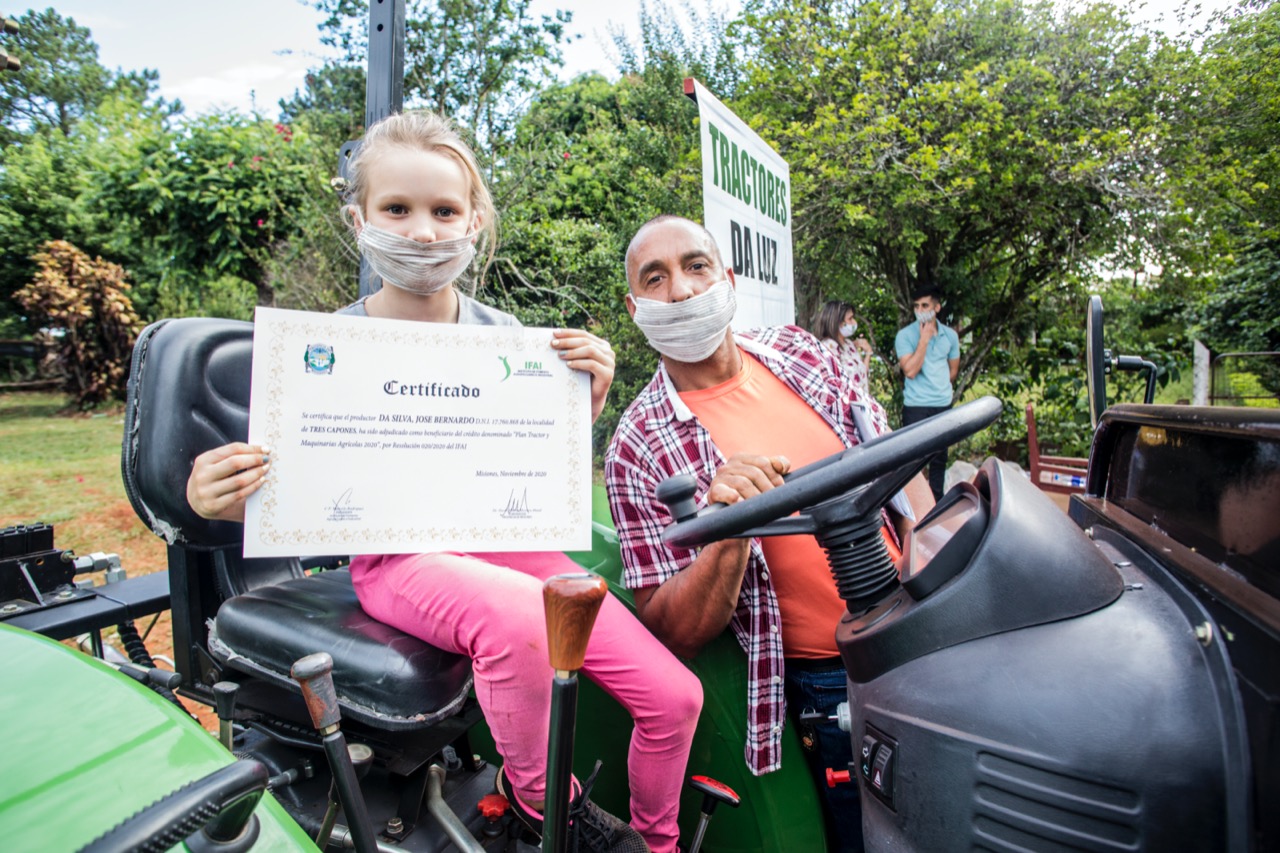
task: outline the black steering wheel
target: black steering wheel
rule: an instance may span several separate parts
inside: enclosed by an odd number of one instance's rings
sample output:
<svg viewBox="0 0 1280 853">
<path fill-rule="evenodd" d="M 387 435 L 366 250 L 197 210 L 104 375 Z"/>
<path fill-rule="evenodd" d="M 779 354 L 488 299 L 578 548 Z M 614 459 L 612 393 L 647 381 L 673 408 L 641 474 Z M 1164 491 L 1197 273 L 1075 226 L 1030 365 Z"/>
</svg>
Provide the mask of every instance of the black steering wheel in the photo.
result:
<svg viewBox="0 0 1280 853">
<path fill-rule="evenodd" d="M 266 765 L 251 759 L 244 759 L 228 765 L 184 786 L 136 813 L 82 849 L 79 853 L 112 853 L 123 850 L 166 850 L 185 841 L 190 851 L 249 850 L 258 837 L 260 827 L 254 811 L 268 785 L 270 773 Z"/>
<path fill-rule="evenodd" d="M 1103 332 L 1103 308 L 1100 296 L 1094 295 L 1089 298 L 1086 321 L 1086 354 L 1087 372 L 1086 383 L 1088 391 L 1091 425 L 1096 428 L 1103 412 L 1107 408 L 1105 376 L 1108 371 L 1109 354 L 1105 352 Z"/>
<path fill-rule="evenodd" d="M 694 502 L 696 482 L 690 474 L 669 478 L 658 486 L 657 497 L 669 506 L 677 522 L 663 532 L 663 541 L 669 545 L 690 548 L 729 538 L 814 533 L 821 522 L 814 510 L 828 500 L 863 487 L 852 499 L 854 516 L 876 513 L 917 473 L 930 455 L 962 440 L 993 423 L 1003 410 L 1000 399 L 985 396 L 917 423 L 907 426 L 791 472 L 781 486 L 733 505 L 713 504 L 697 511 Z"/>
</svg>

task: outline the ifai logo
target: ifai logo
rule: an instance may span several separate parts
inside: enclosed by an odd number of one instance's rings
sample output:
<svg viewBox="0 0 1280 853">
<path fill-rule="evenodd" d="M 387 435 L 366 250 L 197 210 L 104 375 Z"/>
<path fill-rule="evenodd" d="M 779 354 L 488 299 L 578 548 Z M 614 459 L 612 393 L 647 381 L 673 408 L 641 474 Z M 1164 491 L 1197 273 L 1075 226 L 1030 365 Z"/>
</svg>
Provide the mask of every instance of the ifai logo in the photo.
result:
<svg viewBox="0 0 1280 853">
<path fill-rule="evenodd" d="M 506 356 L 498 356 L 499 360 L 501 361 L 505 371 L 505 375 L 500 382 L 505 382 L 510 377 L 512 372 Z"/>
<path fill-rule="evenodd" d="M 532 360 L 525 360 L 522 366 L 513 371 L 515 376 L 523 378 L 549 378 L 553 375 L 548 369 L 544 368 L 542 361 Z"/>
</svg>

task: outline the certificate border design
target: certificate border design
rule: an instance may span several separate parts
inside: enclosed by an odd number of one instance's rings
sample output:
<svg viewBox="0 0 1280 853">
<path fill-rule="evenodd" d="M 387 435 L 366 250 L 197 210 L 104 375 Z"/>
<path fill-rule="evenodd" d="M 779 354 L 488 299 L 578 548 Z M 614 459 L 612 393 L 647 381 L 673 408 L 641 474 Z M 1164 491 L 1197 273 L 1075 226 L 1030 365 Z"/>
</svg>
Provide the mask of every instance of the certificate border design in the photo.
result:
<svg viewBox="0 0 1280 853">
<path fill-rule="evenodd" d="M 339 340 L 377 344 L 447 346 L 460 354 L 472 349 L 491 351 L 496 344 L 514 352 L 546 354 L 547 342 L 534 340 L 529 327 L 510 327 L 517 332 L 480 337 L 441 332 L 437 324 L 405 322 L 405 328 L 391 329 L 379 324 L 369 324 L 369 329 L 330 320 L 302 320 L 260 316 L 255 324 L 254 346 L 266 346 L 271 366 L 267 376 L 269 402 L 264 420 L 264 443 L 274 448 L 283 447 L 282 404 L 288 348 L 292 336 L 303 335 L 312 340 Z M 350 535 L 332 528 L 284 528 L 276 521 L 279 508 L 274 467 L 268 474 L 262 489 L 258 537 L 263 544 L 281 549 L 297 547 L 300 555 L 323 553 L 312 549 L 319 545 L 347 549 Z M 407 528 L 367 528 L 361 537 L 371 543 L 413 540 L 423 544 L 433 539 L 442 540 L 441 550 L 463 541 L 510 547 L 512 528 L 498 525 L 475 525 L 468 527 L 427 525 Z M 570 477 L 573 482 L 582 477 L 581 448 L 582 419 L 587 410 L 575 392 L 565 416 L 569 437 L 565 447 L 570 456 Z M 543 539 L 568 541 L 581 532 L 571 524 L 527 527 L 529 533 Z M 576 489 L 571 491 L 566 507 L 571 516 L 579 516 L 585 511 Z M 576 391 L 579 380 L 571 369 L 564 377 L 570 391 Z"/>
</svg>

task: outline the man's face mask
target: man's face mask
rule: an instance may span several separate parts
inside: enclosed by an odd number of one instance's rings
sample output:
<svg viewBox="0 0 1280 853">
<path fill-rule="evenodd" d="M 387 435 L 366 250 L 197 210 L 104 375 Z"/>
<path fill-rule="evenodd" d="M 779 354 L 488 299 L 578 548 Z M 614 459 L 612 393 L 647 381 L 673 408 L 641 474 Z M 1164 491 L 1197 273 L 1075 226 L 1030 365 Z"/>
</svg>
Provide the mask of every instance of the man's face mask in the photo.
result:
<svg viewBox="0 0 1280 853">
<path fill-rule="evenodd" d="M 474 234 L 430 243 L 421 243 L 365 222 L 356 209 L 352 214 L 361 225 L 357 241 L 361 253 L 374 271 L 386 282 L 402 289 L 422 295 L 431 295 L 441 290 L 452 282 L 467 269 L 475 255 Z"/>
<path fill-rule="evenodd" d="M 926 310 L 915 310 L 915 318 L 921 323 L 927 323 L 935 319 L 936 315 L 936 310 L 932 309 Z"/>
<path fill-rule="evenodd" d="M 669 303 L 644 298 L 632 297 L 636 306 L 634 320 L 652 347 L 664 356 L 683 363 L 695 363 L 705 360 L 720 346 L 736 311 L 736 296 L 734 288 L 726 279 L 713 285 L 701 294 L 680 302 Z"/>
</svg>

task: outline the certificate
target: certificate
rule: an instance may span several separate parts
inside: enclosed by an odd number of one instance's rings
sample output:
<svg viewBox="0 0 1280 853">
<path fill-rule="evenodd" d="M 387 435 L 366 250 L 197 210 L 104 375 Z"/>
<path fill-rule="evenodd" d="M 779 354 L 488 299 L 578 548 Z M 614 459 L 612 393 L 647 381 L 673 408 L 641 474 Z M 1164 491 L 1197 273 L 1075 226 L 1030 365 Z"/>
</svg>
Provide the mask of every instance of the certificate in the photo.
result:
<svg viewBox="0 0 1280 853">
<path fill-rule="evenodd" d="M 270 446 L 271 464 L 264 485 L 246 504 L 244 548 L 245 557 L 413 553 L 446 550 L 477 551 L 584 550 L 590 548 L 591 460 L 589 375 L 566 367 L 551 346 L 550 329 L 442 324 L 257 308 L 254 331 L 249 441 Z"/>
</svg>

